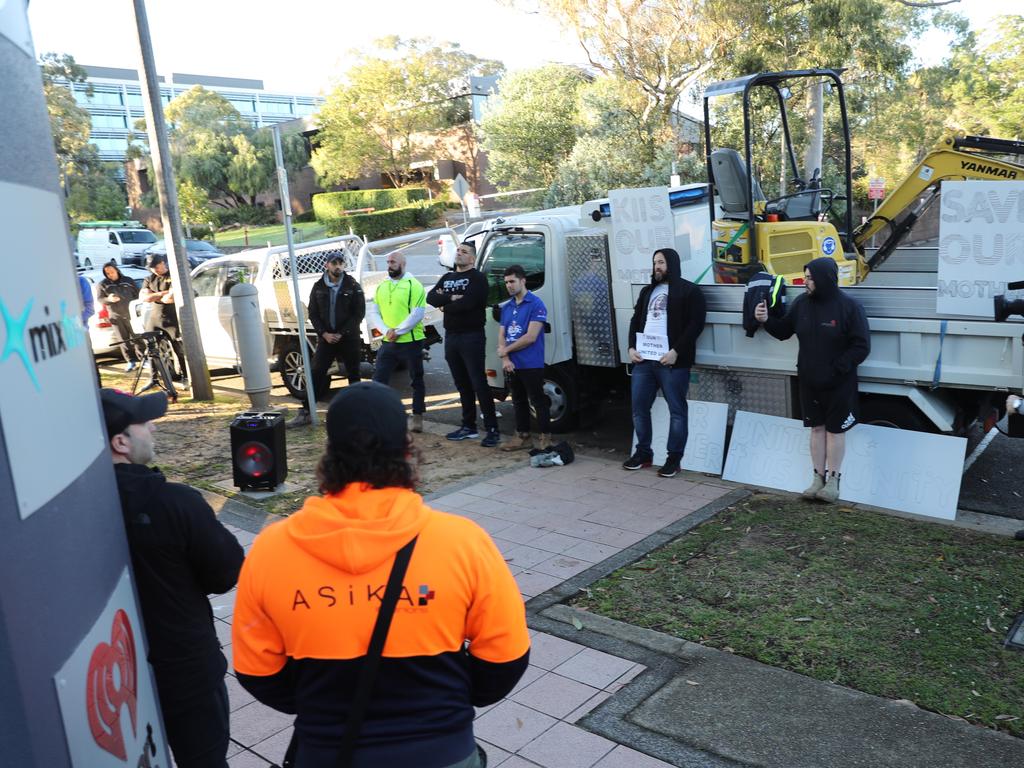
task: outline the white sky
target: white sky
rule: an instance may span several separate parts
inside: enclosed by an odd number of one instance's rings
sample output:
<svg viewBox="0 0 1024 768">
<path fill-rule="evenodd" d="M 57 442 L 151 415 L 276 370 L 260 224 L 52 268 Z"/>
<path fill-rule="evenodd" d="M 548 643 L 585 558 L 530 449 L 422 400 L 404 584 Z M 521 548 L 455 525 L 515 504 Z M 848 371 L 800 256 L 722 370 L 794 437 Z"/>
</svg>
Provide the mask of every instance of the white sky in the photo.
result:
<svg viewBox="0 0 1024 768">
<path fill-rule="evenodd" d="M 492 0 L 372 0 L 369 4 L 352 0 L 246 0 L 149 0 L 147 6 L 158 71 L 262 79 L 267 89 L 310 95 L 328 90 L 332 80 L 345 71 L 352 60 L 348 52 L 389 34 L 457 41 L 471 54 L 503 61 L 510 71 L 552 62 L 585 63 L 585 54 L 573 35 L 545 16 L 513 9 Z M 52 51 L 72 54 L 80 64 L 136 69 L 138 58 L 131 3 L 127 0 L 30 0 L 29 17 L 37 53 Z M 968 15 L 975 29 L 985 30 L 994 15 L 1022 12 L 1020 0 L 963 0 L 950 8 Z M 948 50 L 948 39 L 933 34 L 918 46 L 924 63 L 940 62 Z"/>
</svg>

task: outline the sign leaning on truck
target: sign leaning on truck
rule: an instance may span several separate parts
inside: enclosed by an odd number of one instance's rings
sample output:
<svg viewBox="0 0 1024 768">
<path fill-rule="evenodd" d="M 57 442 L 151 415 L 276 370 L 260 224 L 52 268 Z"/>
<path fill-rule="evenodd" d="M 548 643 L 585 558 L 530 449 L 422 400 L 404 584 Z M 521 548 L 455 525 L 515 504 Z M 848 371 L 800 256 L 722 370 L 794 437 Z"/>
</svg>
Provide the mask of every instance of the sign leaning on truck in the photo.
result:
<svg viewBox="0 0 1024 768">
<path fill-rule="evenodd" d="M 1024 182 L 990 181 L 944 181 L 942 185 L 938 271 L 937 312 L 941 314 L 966 315 L 993 318 L 993 296 L 1006 293 L 1006 283 L 1024 279 Z"/>
</svg>

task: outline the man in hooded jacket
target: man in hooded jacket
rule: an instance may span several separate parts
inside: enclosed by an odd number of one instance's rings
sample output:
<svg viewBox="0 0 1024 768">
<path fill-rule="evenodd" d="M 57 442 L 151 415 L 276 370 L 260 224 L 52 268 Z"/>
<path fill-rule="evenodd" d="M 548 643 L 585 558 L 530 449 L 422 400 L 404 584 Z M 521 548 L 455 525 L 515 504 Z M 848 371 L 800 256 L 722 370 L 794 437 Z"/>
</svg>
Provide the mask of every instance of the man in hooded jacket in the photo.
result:
<svg viewBox="0 0 1024 768">
<path fill-rule="evenodd" d="M 794 301 L 786 315 L 780 318 L 770 317 L 765 302 L 755 309 L 755 317 L 775 339 L 786 340 L 796 333 L 799 343 L 797 365 L 801 407 L 805 426 L 811 427 L 810 448 L 814 474 L 811 485 L 803 492 L 805 497 L 834 502 L 838 499 L 841 467 L 845 452 L 845 433 L 857 423 L 858 401 L 857 367 L 870 353 L 870 332 L 863 306 L 838 288 L 838 268 L 834 259 L 822 256 L 804 266 L 805 292 Z"/>
<path fill-rule="evenodd" d="M 163 392 L 137 397 L 111 389 L 101 389 L 101 403 L 148 644 L 148 659 L 153 668 L 168 741 L 178 768 L 226 768 L 229 742 L 229 703 L 224 678 L 227 666 L 217 635 L 208 593 L 225 593 L 235 585 L 244 556 L 243 549 L 199 493 L 184 484 L 169 482 L 159 470 L 147 465 L 155 459 L 154 420 L 166 414 L 167 398 Z"/>
<path fill-rule="evenodd" d="M 97 293 L 99 302 L 106 307 L 110 321 L 120 342 L 121 353 L 126 363 L 126 371 L 134 370 L 138 362 L 138 356 L 134 345 L 131 341 L 135 335 L 131 327 L 129 309 L 130 302 L 139 298 L 139 290 L 132 279 L 123 275 L 115 262 L 111 261 L 103 267 L 104 279 L 100 282 Z"/>
<path fill-rule="evenodd" d="M 688 414 L 687 395 L 691 368 L 694 364 L 696 342 L 704 327 L 706 316 L 705 300 L 699 286 L 681 277 L 679 254 L 673 249 L 665 248 L 654 252 L 651 283 L 641 291 L 630 324 L 628 353 L 633 366 L 631 389 L 633 421 L 637 444 L 632 456 L 622 465 L 625 470 L 639 470 L 653 464 L 651 411 L 658 389 L 662 392 L 670 413 L 669 435 L 667 441 L 667 460 L 657 473 L 662 477 L 672 477 L 678 473 L 688 436 Z M 640 345 L 644 350 L 657 349 L 655 354 L 638 352 L 638 335 L 642 335 L 644 343 Z"/>
<path fill-rule="evenodd" d="M 256 539 L 242 569 L 233 621 L 233 659 L 239 682 L 261 702 L 284 713 L 295 713 L 296 768 L 336 768 L 359 679 L 396 554 L 415 542 L 351 759 L 351 767 L 412 766 L 419 768 L 480 768 L 481 764 L 473 734 L 474 707 L 494 704 L 511 691 L 527 667 L 530 647 L 523 600 L 503 557 L 488 534 L 472 520 L 429 508 L 414 490 L 416 476 L 404 407 L 398 394 L 379 382 L 362 382 L 343 389 L 332 401 L 326 417 L 327 445 L 317 470 L 323 496 L 309 497 L 300 511 L 266 528 Z"/>
</svg>

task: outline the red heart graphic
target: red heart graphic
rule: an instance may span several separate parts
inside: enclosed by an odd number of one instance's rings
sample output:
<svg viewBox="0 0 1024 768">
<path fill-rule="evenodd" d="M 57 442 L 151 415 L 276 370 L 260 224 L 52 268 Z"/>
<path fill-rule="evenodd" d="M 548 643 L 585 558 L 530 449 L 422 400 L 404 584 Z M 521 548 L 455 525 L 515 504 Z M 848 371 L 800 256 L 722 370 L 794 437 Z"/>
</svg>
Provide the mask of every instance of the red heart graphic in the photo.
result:
<svg viewBox="0 0 1024 768">
<path fill-rule="evenodd" d="M 127 704 L 134 736 L 136 729 L 137 682 L 136 667 L 136 653 L 131 625 L 125 610 L 118 610 L 112 623 L 110 643 L 100 642 L 93 651 L 87 673 L 86 707 L 90 729 L 96 742 L 101 748 L 122 760 L 126 760 L 126 750 L 120 722 L 121 706 Z M 114 674 L 116 668 L 119 680 L 115 681 Z"/>
</svg>

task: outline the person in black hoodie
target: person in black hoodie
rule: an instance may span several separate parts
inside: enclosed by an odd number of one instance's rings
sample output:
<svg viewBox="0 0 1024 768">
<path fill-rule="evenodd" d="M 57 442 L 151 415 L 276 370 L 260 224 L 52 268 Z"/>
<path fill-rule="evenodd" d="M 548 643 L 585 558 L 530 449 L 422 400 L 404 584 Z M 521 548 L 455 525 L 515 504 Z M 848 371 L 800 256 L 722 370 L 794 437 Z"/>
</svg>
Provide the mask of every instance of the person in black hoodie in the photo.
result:
<svg viewBox="0 0 1024 768">
<path fill-rule="evenodd" d="M 461 400 L 462 422 L 458 430 L 446 434 L 447 440 L 458 441 L 477 438 L 476 419 L 476 401 L 478 400 L 487 433 L 481 442 L 482 447 L 493 447 L 499 445 L 500 439 L 494 402 L 485 373 L 485 327 L 488 286 L 486 277 L 475 268 L 476 250 L 472 243 L 465 242 L 458 245 L 455 258 L 455 271 L 445 273 L 427 295 L 426 302 L 444 312 L 445 358 Z"/>
<path fill-rule="evenodd" d="M 107 309 L 109 320 L 114 328 L 118 341 L 125 342 L 120 345 L 122 355 L 126 364 L 125 371 L 131 371 L 138 365 L 138 356 L 135 346 L 131 341 L 135 336 L 130 323 L 129 306 L 130 302 L 139 298 L 139 290 L 132 279 L 124 276 L 114 261 L 111 261 L 103 267 L 104 278 L 98 286 L 98 299 Z"/>
<path fill-rule="evenodd" d="M 106 430 L 118 488 L 137 590 L 148 642 L 148 660 L 153 668 L 168 742 L 179 768 L 225 768 L 229 736 L 229 707 L 224 678 L 227 667 L 214 627 L 214 619 L 207 594 L 227 592 L 236 585 L 245 552 L 232 534 L 220 524 L 211 508 L 197 491 L 183 484 L 168 482 L 160 471 L 146 465 L 154 459 L 153 420 L 165 414 L 168 400 L 163 392 L 136 397 L 111 389 L 100 390 Z"/>
<path fill-rule="evenodd" d="M 805 292 L 794 301 L 786 315 L 780 318 L 770 317 L 764 302 L 755 309 L 755 317 L 775 339 L 786 340 L 796 333 L 799 343 L 797 365 L 801 407 L 805 426 L 811 427 L 810 449 L 814 473 L 812 483 L 802 495 L 832 503 L 838 499 L 841 467 L 845 452 L 845 433 L 857 423 L 858 401 L 857 367 L 870 353 L 870 332 L 863 306 L 838 288 L 838 268 L 834 259 L 822 256 L 804 266 Z"/>
<path fill-rule="evenodd" d="M 654 252 L 651 283 L 641 291 L 630 323 L 628 355 L 633 365 L 631 389 L 633 419 L 637 445 L 632 455 L 623 465 L 624 470 L 639 470 L 653 464 L 651 410 L 657 391 L 661 390 L 669 409 L 670 419 L 666 462 L 657 473 L 663 477 L 673 477 L 679 470 L 688 435 L 688 408 L 686 399 L 691 368 L 694 363 L 696 342 L 704 327 L 706 316 L 706 306 L 702 292 L 695 284 L 681 277 L 679 254 L 673 249 L 665 248 Z"/>
<path fill-rule="evenodd" d="M 362 341 L 360 325 L 365 316 L 365 297 L 361 286 L 353 277 L 344 271 L 344 257 L 339 254 L 329 258 L 323 277 L 312 286 L 308 303 L 308 316 L 317 336 L 317 344 L 311 363 L 314 392 L 318 401 L 329 402 L 330 378 L 328 370 L 336 359 L 344 365 L 348 383 L 353 384 L 361 380 L 359 370 Z M 311 423 L 308 400 L 303 400 L 300 412 L 288 423 L 289 427 L 303 426 Z"/>
</svg>

